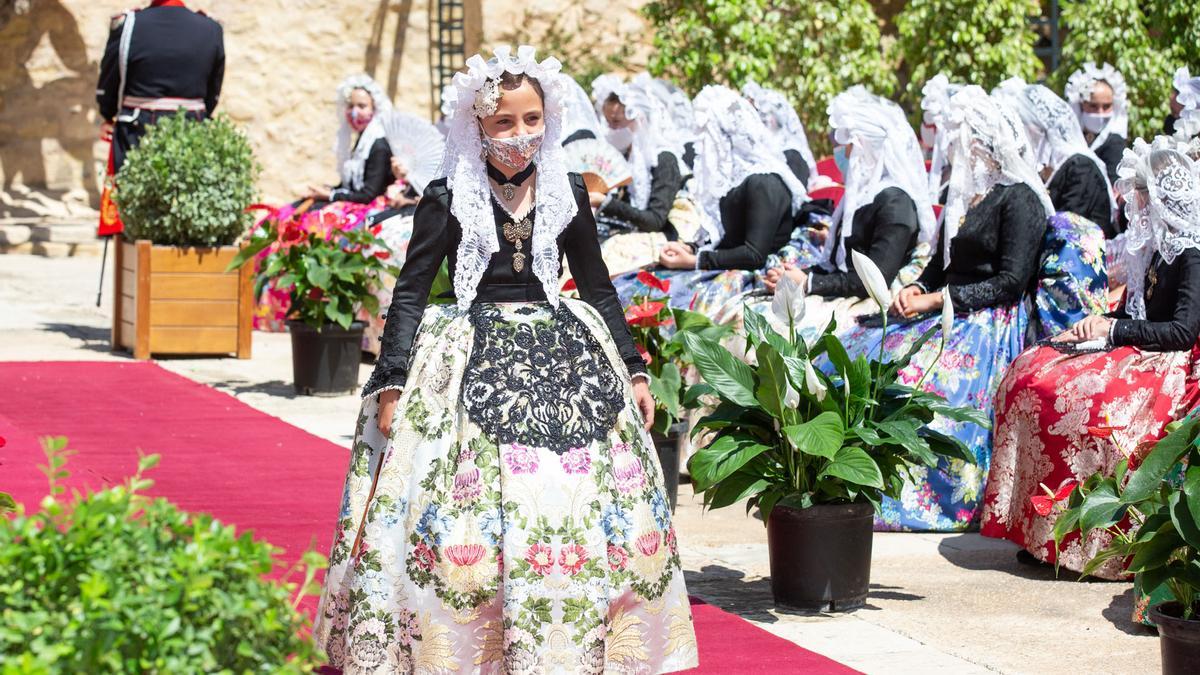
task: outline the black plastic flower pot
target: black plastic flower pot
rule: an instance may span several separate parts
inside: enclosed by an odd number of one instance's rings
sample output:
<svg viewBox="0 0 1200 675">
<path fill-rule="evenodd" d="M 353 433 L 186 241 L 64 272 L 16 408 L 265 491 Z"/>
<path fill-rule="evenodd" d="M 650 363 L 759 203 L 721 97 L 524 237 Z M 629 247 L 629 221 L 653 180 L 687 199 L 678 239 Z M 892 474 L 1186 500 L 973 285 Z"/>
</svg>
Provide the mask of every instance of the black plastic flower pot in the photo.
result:
<svg viewBox="0 0 1200 675">
<path fill-rule="evenodd" d="M 864 606 L 869 589 L 874 509 L 870 502 L 841 505 L 820 505 L 804 509 L 775 506 L 767 522 L 768 543 L 772 592 L 776 606 L 808 611 L 845 611 Z"/>
<path fill-rule="evenodd" d="M 1160 638 L 1160 649 L 1163 675 L 1179 675 L 1200 673 L 1200 620 L 1181 618 L 1183 614 L 1182 606 L 1175 602 L 1166 602 L 1153 606 L 1150 611 L 1151 618 L 1158 627 Z"/>
<path fill-rule="evenodd" d="M 666 434 L 655 432 L 651 433 L 663 474 L 665 488 L 671 511 L 673 514 L 676 508 L 680 474 L 679 439 L 687 426 L 683 423 L 677 423 L 669 427 Z"/>
<path fill-rule="evenodd" d="M 354 322 L 348 330 L 336 324 L 327 324 L 318 329 L 299 321 L 288 321 L 291 337 L 294 386 L 296 393 L 303 395 L 341 395 L 354 392 L 357 388 L 364 323 Z"/>
</svg>

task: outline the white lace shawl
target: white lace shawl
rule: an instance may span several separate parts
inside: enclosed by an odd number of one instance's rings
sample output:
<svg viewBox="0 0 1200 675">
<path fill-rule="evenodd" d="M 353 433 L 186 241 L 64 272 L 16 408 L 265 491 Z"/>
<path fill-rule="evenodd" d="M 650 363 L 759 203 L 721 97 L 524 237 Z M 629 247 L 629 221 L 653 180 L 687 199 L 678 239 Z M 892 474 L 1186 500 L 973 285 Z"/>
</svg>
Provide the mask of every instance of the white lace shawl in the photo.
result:
<svg viewBox="0 0 1200 675">
<path fill-rule="evenodd" d="M 451 117 L 441 175 L 447 176 L 451 198 L 451 211 L 460 224 L 463 234 L 457 250 L 457 264 L 453 283 L 458 306 L 465 309 L 470 306 L 493 254 L 499 250 L 491 192 L 482 155 L 481 128 L 475 113 L 476 95 L 486 82 L 498 80 L 504 72 L 527 75 L 538 80 L 545 94 L 545 131 L 543 143 L 533 160 L 536 164 L 536 215 L 532 240 L 533 272 L 541 282 L 548 300 L 553 306 L 558 304 L 560 263 L 557 238 L 577 214 L 578 205 L 571 187 L 561 142 L 562 138 L 564 93 L 558 76 L 562 64 L 552 57 L 538 63 L 533 46 L 521 46 L 514 57 L 509 46 L 495 48 L 495 57 L 486 61 L 478 54 L 466 61 L 467 71 L 454 75 L 455 108 Z"/>
<path fill-rule="evenodd" d="M 780 91 L 763 87 L 752 80 L 745 83 L 740 91 L 749 100 L 759 113 L 761 119 L 783 150 L 795 150 L 800 154 L 808 167 L 810 179 L 817 175 L 815 158 L 812 152 L 802 123 L 795 109 L 785 95 Z"/>
<path fill-rule="evenodd" d="M 827 259 L 839 235 L 843 240 L 851 236 L 853 219 L 858 210 L 871 204 L 879 192 L 889 187 L 898 187 L 915 201 L 918 219 L 918 242 L 933 246 L 937 239 L 937 224 L 927 188 L 927 176 L 919 143 L 903 112 L 896 103 L 870 93 L 864 86 L 856 85 L 835 97 L 827 108 L 836 143 L 851 144 L 848 175 L 844 176 L 845 192 L 833 216 L 834 230 L 826 240 Z M 845 241 L 832 261 L 840 270 L 847 271 Z"/>
<path fill-rule="evenodd" d="M 948 158 L 951 163 L 951 173 L 943 218 L 942 238 L 944 266 L 950 266 L 951 243 L 971 206 L 995 186 L 1025 183 L 1038 197 L 1048 218 L 1056 212 L 1045 186 L 1031 161 L 1032 153 L 1019 116 L 976 85 L 967 85 L 952 96 L 944 119 L 948 141 Z"/>
<path fill-rule="evenodd" d="M 630 204 L 639 209 L 645 209 L 648 205 L 651 189 L 651 170 L 657 166 L 659 155 L 663 152 L 670 152 L 676 160 L 682 173 L 683 139 L 675 132 L 668 109 L 652 92 L 653 80 L 646 75 L 627 83 L 611 73 L 598 77 L 593 83 L 593 95 L 598 113 L 602 119 L 604 102 L 611 95 L 615 94 L 625 108 L 626 117 L 632 121 L 633 142 L 628 157 L 633 179 L 629 187 Z"/>
<path fill-rule="evenodd" d="M 1176 92 L 1176 99 L 1183 108 L 1175 125 L 1175 139 L 1182 141 L 1186 141 L 1200 134 L 1200 76 L 1192 77 L 1188 69 L 1185 65 L 1175 72 L 1173 79 L 1173 86 Z"/>
<path fill-rule="evenodd" d="M 787 165 L 753 106 L 735 91 L 721 85 L 707 85 L 693 101 L 698 133 L 694 173 L 694 191 L 700 204 L 702 227 L 707 239 L 706 247 L 711 248 L 721 241 L 724 231 L 720 211 L 720 199 L 754 174 L 775 174 L 783 180 L 792 196 L 791 210 L 794 215 L 809 198 L 806 190 Z"/>
<path fill-rule="evenodd" d="M 1019 78 L 1011 78 L 1001 83 L 993 93 L 1007 101 L 1020 116 L 1025 126 L 1038 168 L 1051 167 L 1051 176 L 1045 181 L 1048 185 L 1065 162 L 1076 154 L 1084 155 L 1096 166 L 1104 180 L 1110 204 L 1110 215 L 1116 215 L 1116 204 L 1106 165 L 1087 144 L 1077 117 L 1065 101 L 1043 85 L 1029 85 Z"/>
<path fill-rule="evenodd" d="M 949 108 L 951 97 L 961 89 L 963 85 L 950 83 L 947 75 L 937 74 L 923 86 L 921 106 L 923 123 L 935 127 L 935 135 L 931 149 L 930 166 L 927 179 L 931 203 L 938 203 L 942 187 L 942 176 L 946 165 L 949 136 L 945 131 L 945 118 Z"/>
<path fill-rule="evenodd" d="M 1069 77 L 1065 92 L 1066 98 L 1073 111 L 1081 121 L 1082 109 L 1082 101 L 1089 100 L 1096 83 L 1102 81 L 1108 84 L 1113 93 L 1113 109 L 1111 118 L 1093 140 L 1090 146 L 1092 150 L 1100 148 L 1112 133 L 1128 140 L 1128 115 L 1127 88 L 1124 78 L 1118 70 L 1107 62 L 1098 68 L 1093 62 L 1087 62 Z"/>
<path fill-rule="evenodd" d="M 339 126 L 335 139 L 334 150 L 338 172 L 343 187 L 355 191 L 363 190 L 363 176 L 366 160 L 375 141 L 385 136 L 381 120 L 392 108 L 391 102 L 380 86 L 369 76 L 364 73 L 347 77 L 337 88 L 336 107 Z M 373 119 L 361 133 L 356 143 L 352 147 L 353 130 L 346 117 L 350 97 L 353 91 L 361 89 L 367 92 L 373 100 L 375 109 Z"/>
<path fill-rule="evenodd" d="M 564 140 L 577 132 L 585 130 L 592 132 L 597 139 L 604 139 L 604 133 L 603 128 L 586 91 L 571 77 L 563 72 L 559 76 L 565 95 L 564 102 L 563 131 L 562 136 Z"/>
<path fill-rule="evenodd" d="M 1158 252 L 1168 265 L 1186 249 L 1200 249 L 1200 168 L 1186 153 L 1188 149 L 1172 138 L 1159 136 L 1150 145 L 1141 139 L 1136 139 L 1132 148 L 1126 149 L 1118 171 L 1117 189 L 1123 195 L 1129 224 L 1125 234 L 1126 248 L 1124 253 L 1128 274 L 1128 286 L 1126 296 L 1126 311 L 1133 319 L 1146 319 L 1146 311 L 1144 295 L 1146 274 L 1154 253 Z"/>
</svg>

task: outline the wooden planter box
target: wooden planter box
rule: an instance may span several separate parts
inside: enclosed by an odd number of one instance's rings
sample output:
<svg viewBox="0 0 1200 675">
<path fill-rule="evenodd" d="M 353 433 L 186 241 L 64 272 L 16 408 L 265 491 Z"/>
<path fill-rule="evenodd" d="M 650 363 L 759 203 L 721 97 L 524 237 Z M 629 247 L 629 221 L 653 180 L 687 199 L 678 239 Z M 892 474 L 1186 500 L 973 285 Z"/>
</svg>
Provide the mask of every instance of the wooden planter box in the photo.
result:
<svg viewBox="0 0 1200 675">
<path fill-rule="evenodd" d="M 112 348 L 130 350 L 136 359 L 148 359 L 151 355 L 184 354 L 204 355 L 233 354 L 242 359 L 250 358 L 253 308 L 253 264 L 228 273 L 224 271 L 239 249 L 236 245 L 211 248 L 189 248 L 154 245 L 146 240 L 130 242 L 118 238 L 114 263 Z"/>
</svg>

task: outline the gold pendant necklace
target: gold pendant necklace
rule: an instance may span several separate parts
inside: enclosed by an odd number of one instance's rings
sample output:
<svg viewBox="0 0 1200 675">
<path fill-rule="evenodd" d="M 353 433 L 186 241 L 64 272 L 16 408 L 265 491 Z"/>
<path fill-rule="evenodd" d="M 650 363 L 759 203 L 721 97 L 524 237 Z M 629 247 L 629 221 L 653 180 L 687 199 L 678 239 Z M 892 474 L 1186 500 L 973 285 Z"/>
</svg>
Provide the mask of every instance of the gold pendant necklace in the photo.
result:
<svg viewBox="0 0 1200 675">
<path fill-rule="evenodd" d="M 530 238 L 532 231 L 532 224 L 527 216 L 518 221 L 514 220 L 506 223 L 503 228 L 504 237 L 515 246 L 516 251 L 513 255 L 512 265 L 514 272 L 519 274 L 524 270 L 526 255 L 523 251 L 524 240 Z"/>
<path fill-rule="evenodd" d="M 514 199 L 515 195 L 515 189 L 513 185 L 509 184 L 504 184 L 502 187 L 502 195 L 504 200 L 510 202 Z"/>
</svg>

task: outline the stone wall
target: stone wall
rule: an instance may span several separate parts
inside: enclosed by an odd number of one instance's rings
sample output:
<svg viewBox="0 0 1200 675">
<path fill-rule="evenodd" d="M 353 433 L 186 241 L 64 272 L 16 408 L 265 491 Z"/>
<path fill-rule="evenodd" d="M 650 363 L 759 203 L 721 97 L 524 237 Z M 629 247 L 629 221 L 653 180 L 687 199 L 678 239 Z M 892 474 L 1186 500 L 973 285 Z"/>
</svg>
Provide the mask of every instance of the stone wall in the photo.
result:
<svg viewBox="0 0 1200 675">
<path fill-rule="evenodd" d="M 337 84 L 348 74 L 365 71 L 377 78 L 402 110 L 431 115 L 429 0 L 252 0 L 189 0 L 189 7 L 206 11 L 224 24 L 227 56 L 226 76 L 220 108 L 248 132 L 263 167 L 261 187 L 265 200 L 289 200 L 301 185 L 336 181 L 331 148 L 335 125 L 333 97 Z M 35 214 L 42 205 L 79 215 L 98 203 L 98 183 L 108 145 L 96 141 L 99 120 L 95 109 L 94 88 L 111 16 L 131 6 L 130 0 L 0 0 L 0 218 Z M 617 54 L 631 41 L 638 43 L 634 58 L 628 48 L 621 61 L 635 67 L 642 61 L 649 36 L 635 11 L 645 0 L 528 0 L 518 6 L 506 0 L 476 0 L 482 19 L 482 44 L 487 50 L 493 42 L 520 38 L 561 47 L 573 56 L 595 62 L 606 54 Z"/>
</svg>

